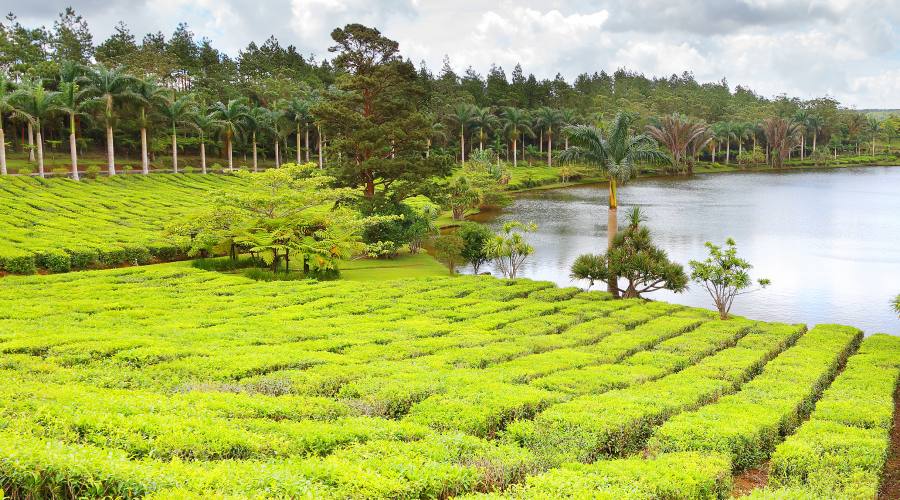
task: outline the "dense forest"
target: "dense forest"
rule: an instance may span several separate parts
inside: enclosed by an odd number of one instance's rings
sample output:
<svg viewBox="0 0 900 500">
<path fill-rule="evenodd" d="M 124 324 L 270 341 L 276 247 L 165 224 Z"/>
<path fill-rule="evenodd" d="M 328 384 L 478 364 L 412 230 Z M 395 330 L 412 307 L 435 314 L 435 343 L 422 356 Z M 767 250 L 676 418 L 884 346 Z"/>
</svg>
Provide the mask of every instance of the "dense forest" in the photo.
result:
<svg viewBox="0 0 900 500">
<path fill-rule="evenodd" d="M 12 13 L 0 25 L 0 120 L 7 125 L 6 141 L 15 150 L 42 155 L 43 140 L 56 149 L 70 141 L 80 150 L 107 153 L 112 174 L 115 153 L 140 159 L 144 172 L 153 167 L 178 168 L 178 152 L 201 157 L 205 172 L 207 148 L 233 168 L 233 153 L 242 156 L 241 164 L 258 166 L 258 157 L 279 163 L 287 159 L 328 161 L 329 154 L 344 158 L 341 142 L 350 133 L 352 118 L 336 111 L 335 100 L 361 89 L 342 84 L 342 76 L 357 72 L 351 65 L 336 63 L 337 59 L 304 54 L 271 36 L 261 44 L 251 43 L 233 57 L 215 48 L 209 38 L 198 39 L 186 24 L 179 24 L 172 34 L 149 33 L 140 38 L 121 22 L 107 40 L 95 41 L 86 20 L 69 7 L 48 27 L 23 26 Z M 427 156 L 434 150 L 467 158 L 471 151 L 487 148 L 511 162 L 527 156 L 553 162 L 554 150 L 569 147 L 564 127 L 578 123 L 602 126 L 622 111 L 631 116 L 633 129 L 645 131 L 670 151 L 675 169 L 689 171 L 694 160 L 780 164 L 791 155 L 876 153 L 876 143 L 889 150 L 900 123 L 896 117 L 870 118 L 826 96 L 809 100 L 786 96 L 764 97 L 743 86 L 731 87 L 727 81 L 700 83 L 688 72 L 668 77 L 648 77 L 625 69 L 580 74 L 571 82 L 559 75 L 552 79 L 539 79 L 518 64 L 510 71 L 495 65 L 483 76 L 470 67 L 458 74 L 447 58 L 439 72 L 402 58 L 402 50 L 393 43 L 389 58 L 403 67 L 392 78 L 405 82 L 402 99 L 426 124 Z M 328 49 L 328 57 L 340 51 L 340 43 Z"/>
</svg>

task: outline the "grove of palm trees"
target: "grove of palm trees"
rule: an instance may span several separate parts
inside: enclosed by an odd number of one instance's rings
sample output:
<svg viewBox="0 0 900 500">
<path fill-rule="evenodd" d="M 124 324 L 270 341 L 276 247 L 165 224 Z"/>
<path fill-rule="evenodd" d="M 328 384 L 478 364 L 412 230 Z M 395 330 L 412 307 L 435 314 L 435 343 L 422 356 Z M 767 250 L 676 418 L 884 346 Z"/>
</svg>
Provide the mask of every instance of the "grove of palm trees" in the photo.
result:
<svg viewBox="0 0 900 500">
<path fill-rule="evenodd" d="M 827 0 L 789 17 L 796 5 L 697 3 L 684 19 L 681 7 L 651 1 L 593 10 L 582 5 L 513 3 L 300 1 L 244 6 L 223 2 L 154 2 L 83 6 L 100 17 L 165 11 L 165 17 L 139 20 L 141 27 L 174 24 L 174 32 L 137 33 L 121 20 L 108 35 L 68 6 L 48 26 L 33 22 L 48 5 L 23 5 L 0 21 L 0 490 L 0 499 L 168 498 L 677 499 L 900 499 L 900 196 L 900 153 L 894 149 L 900 115 L 888 109 L 859 110 L 830 96 L 834 87 L 853 103 L 882 99 L 885 84 L 875 78 L 812 84 L 778 59 L 801 60 L 792 26 L 807 26 L 804 43 L 839 18 Z M 747 39 L 764 55 L 763 35 L 775 25 L 786 31 L 776 58 L 752 61 L 764 88 L 775 74 L 803 98 L 699 79 L 687 68 L 670 76 L 649 76 L 625 66 L 668 68 L 687 62 L 745 76 Z M 412 53 L 433 61 L 432 44 L 474 64 L 459 73 L 448 55 L 439 69 L 411 60 Z M 281 35 L 235 49 L 233 43 L 264 22 Z M 817 79 L 830 55 L 806 62 Z M 181 19 L 203 14 L 199 36 Z M 835 51 L 854 65 L 854 52 L 840 45 Z"/>
</svg>

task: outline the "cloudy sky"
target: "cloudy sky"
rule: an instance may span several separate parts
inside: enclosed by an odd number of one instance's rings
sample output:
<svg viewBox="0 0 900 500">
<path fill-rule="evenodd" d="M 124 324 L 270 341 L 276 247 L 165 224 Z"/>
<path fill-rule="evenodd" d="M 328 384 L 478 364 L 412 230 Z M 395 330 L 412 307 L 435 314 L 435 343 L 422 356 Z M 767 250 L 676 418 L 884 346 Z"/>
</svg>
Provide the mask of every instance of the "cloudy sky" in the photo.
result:
<svg viewBox="0 0 900 500">
<path fill-rule="evenodd" d="M 274 33 L 284 44 L 294 44 L 305 54 L 326 55 L 330 30 L 352 21 L 374 26 L 401 44 L 401 51 L 415 62 L 424 60 L 437 72 L 445 54 L 460 74 L 469 64 L 483 75 L 493 61 L 509 72 L 517 61 L 539 77 L 552 77 L 558 72 L 570 79 L 581 72 L 623 67 L 650 75 L 667 75 L 691 70 L 700 81 L 727 79 L 731 85 L 746 85 L 767 96 L 785 93 L 806 98 L 829 95 L 857 108 L 900 108 L 900 0 L 497 0 L 118 0 L 40 1 L 0 0 L 1 11 L 14 11 L 23 23 L 51 25 L 57 13 L 69 3 L 87 18 L 98 42 L 108 36 L 117 21 L 124 20 L 137 34 L 160 30 L 169 35 L 180 21 L 187 22 L 196 35 L 210 37 L 218 48 L 234 54 L 251 40 L 262 41 Z"/>
</svg>

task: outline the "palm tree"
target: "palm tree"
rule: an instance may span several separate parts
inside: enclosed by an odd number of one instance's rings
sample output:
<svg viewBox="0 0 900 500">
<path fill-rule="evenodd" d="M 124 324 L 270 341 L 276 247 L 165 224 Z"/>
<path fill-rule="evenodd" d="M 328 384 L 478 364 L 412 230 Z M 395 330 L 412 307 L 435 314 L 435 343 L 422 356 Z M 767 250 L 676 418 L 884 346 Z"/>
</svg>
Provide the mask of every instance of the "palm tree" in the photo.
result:
<svg viewBox="0 0 900 500">
<path fill-rule="evenodd" d="M 273 132 L 274 138 L 274 159 L 276 167 L 280 167 L 281 163 L 280 148 L 280 143 L 281 139 L 287 136 L 291 132 L 290 128 L 284 126 L 285 121 L 283 112 L 277 109 L 267 110 L 268 116 L 266 119 L 269 129 Z"/>
<path fill-rule="evenodd" d="M 19 112 L 31 123 L 36 133 L 36 141 L 39 177 L 45 177 L 42 134 L 42 125 L 52 112 L 56 93 L 45 91 L 41 79 L 21 88 L 14 93 L 13 99 Z"/>
<path fill-rule="evenodd" d="M 426 158 L 430 158 L 430 152 L 435 139 L 443 141 L 447 141 L 447 136 L 446 125 L 441 121 L 436 119 L 434 115 L 428 114 L 426 118 L 430 126 L 429 136 L 427 140 Z"/>
<path fill-rule="evenodd" d="M 797 125 L 800 136 L 800 158 L 801 160 L 805 159 L 805 152 L 806 142 L 805 144 L 807 130 L 806 126 L 809 118 L 809 112 L 803 109 L 798 109 L 794 115 L 793 120 Z"/>
<path fill-rule="evenodd" d="M 878 134 L 882 128 L 882 122 L 874 117 L 869 117 L 867 121 L 867 127 L 868 131 L 871 135 L 871 153 L 873 156 L 875 155 L 876 141 Z"/>
<path fill-rule="evenodd" d="M 257 136 L 258 133 L 271 128 L 268 122 L 270 115 L 268 110 L 261 106 L 251 106 L 247 111 L 244 117 L 243 124 L 243 128 L 245 133 L 249 134 L 252 146 L 252 153 L 253 171 L 258 173 Z"/>
<path fill-rule="evenodd" d="M 465 163 L 465 137 L 466 129 L 472 125 L 477 112 L 477 108 L 471 104 L 465 103 L 456 103 L 452 108 L 447 117 L 451 123 L 458 127 L 460 141 L 461 163 Z"/>
<path fill-rule="evenodd" d="M 529 134 L 534 135 L 529 125 L 530 121 L 526 113 L 520 109 L 512 107 L 508 107 L 503 110 L 502 116 L 504 123 L 504 134 L 512 141 L 513 159 L 513 167 L 517 166 L 517 140 L 520 135 Z"/>
<path fill-rule="evenodd" d="M 499 120 L 488 107 L 480 108 L 475 107 L 474 114 L 471 120 L 471 125 L 474 131 L 477 133 L 479 141 L 479 150 L 483 152 L 483 145 L 487 135 L 499 125 Z"/>
<path fill-rule="evenodd" d="M 690 145 L 693 151 L 700 151 L 712 138 L 708 133 L 709 127 L 704 123 L 692 121 L 683 115 L 674 113 L 658 120 L 655 124 L 647 126 L 647 134 L 658 142 L 664 145 L 671 152 L 671 163 L 676 169 L 686 164 L 685 173 L 692 174 L 692 162 L 687 161 L 687 150 Z"/>
<path fill-rule="evenodd" d="M 159 110 L 161 115 L 165 118 L 167 125 L 171 127 L 172 139 L 172 150 L 173 172 L 178 174 L 177 134 L 177 126 L 187 123 L 192 116 L 194 111 L 194 106 L 192 98 L 189 94 L 177 97 L 173 91 L 171 98 L 165 99 L 160 103 Z"/>
<path fill-rule="evenodd" d="M 575 110 L 569 108 L 565 108 L 560 111 L 560 116 L 561 120 L 560 125 L 563 128 L 571 125 L 575 125 L 579 119 L 578 115 Z M 565 140 L 564 149 L 569 149 L 569 140 L 568 135 L 564 133 L 563 135 Z"/>
<path fill-rule="evenodd" d="M 205 106 L 195 110 L 191 116 L 189 124 L 199 132 L 201 161 L 201 172 L 205 175 L 207 172 L 206 149 L 206 138 L 214 133 L 217 129 L 219 125 L 218 121 L 213 118 L 210 114 L 206 112 Z"/>
<path fill-rule="evenodd" d="M 735 135 L 738 142 L 738 157 L 743 153 L 743 145 L 744 141 L 749 139 L 753 136 L 754 132 L 754 125 L 750 123 L 746 122 L 739 122 L 735 123 L 734 130 Z"/>
<path fill-rule="evenodd" d="M 713 131 L 717 140 L 720 142 L 726 142 L 726 156 L 725 163 L 728 164 L 730 160 L 731 143 L 732 139 L 736 139 L 735 128 L 731 122 L 718 122 L 713 125 Z"/>
<path fill-rule="evenodd" d="M 609 181 L 608 248 L 611 248 L 617 232 L 617 183 L 625 182 L 635 174 L 639 162 L 665 162 L 669 160 L 668 156 L 658 150 L 652 138 L 644 134 L 632 135 L 629 129 L 633 119 L 628 114 L 620 112 L 616 115 L 607 135 L 595 126 L 580 125 L 567 127 L 567 131 L 575 146 L 561 153 L 560 158 L 565 161 L 578 160 L 594 165 L 607 175 Z M 617 293 L 614 278 L 608 288 L 611 293 Z"/>
<path fill-rule="evenodd" d="M 14 94 L 11 91 L 11 87 L 10 83 L 5 75 L 0 72 L 0 175 L 7 175 L 6 148 L 4 126 L 4 115 L 7 113 L 15 113 L 15 109 L 11 102 L 11 98 Z"/>
<path fill-rule="evenodd" d="M 69 144 L 71 160 L 72 176 L 75 181 L 80 179 L 78 168 L 77 153 L 76 122 L 76 116 L 84 115 L 83 93 L 78 86 L 79 70 L 78 66 L 73 63 L 66 61 L 61 65 L 59 91 L 56 96 L 52 110 L 67 114 L 69 129 Z"/>
<path fill-rule="evenodd" d="M 809 114 L 807 118 L 805 126 L 807 130 L 811 133 L 813 143 L 812 144 L 812 150 L 814 154 L 816 152 L 817 144 L 817 137 L 822 131 L 824 127 L 824 122 L 821 117 L 815 114 Z"/>
<path fill-rule="evenodd" d="M 563 121 L 562 116 L 558 110 L 548 107 L 542 107 L 537 110 L 535 118 L 536 123 L 542 130 L 542 136 L 544 131 L 547 143 L 547 165 L 552 167 L 552 145 L 554 129 L 559 127 Z"/>
<path fill-rule="evenodd" d="M 219 101 L 213 104 L 212 109 L 211 117 L 217 121 L 220 130 L 224 136 L 229 171 L 234 171 L 233 156 L 233 142 L 234 136 L 240 132 L 242 123 L 247 115 L 246 107 L 241 100 L 233 99 L 225 103 Z"/>
<path fill-rule="evenodd" d="M 93 71 L 88 71 L 85 77 L 87 84 L 86 93 L 92 96 L 88 102 L 101 107 L 101 113 L 106 129 L 108 169 L 109 175 L 116 175 L 115 165 L 113 128 L 115 124 L 115 105 L 122 100 L 135 98 L 135 94 L 130 87 L 133 81 L 132 77 L 117 69 L 109 69 L 99 64 Z"/>
<path fill-rule="evenodd" d="M 800 129 L 797 123 L 793 121 L 778 117 L 773 117 L 763 121 L 763 131 L 766 138 L 768 148 L 771 152 L 770 159 L 773 168 L 781 168 L 784 162 L 789 156 L 791 150 L 799 144 L 800 140 Z"/>
<path fill-rule="evenodd" d="M 166 89 L 159 87 L 156 81 L 153 77 L 147 77 L 134 80 L 133 91 L 137 99 L 140 103 L 140 115 L 138 119 L 138 123 L 140 127 L 142 162 L 142 173 L 145 175 L 149 174 L 148 139 L 147 132 L 152 118 L 147 113 L 147 107 L 152 108 L 158 101 L 165 101 L 165 97 Z"/>
<path fill-rule="evenodd" d="M 80 179 L 78 168 L 77 155 L 76 124 L 75 116 L 83 114 L 83 94 L 79 88 L 78 81 L 81 76 L 81 67 L 70 61 L 65 61 L 61 64 L 59 72 L 60 80 L 59 88 L 53 110 L 67 114 L 69 125 L 69 143 L 71 162 L 72 176 L 75 181 Z"/>
<path fill-rule="evenodd" d="M 306 128 L 305 140 L 306 154 L 306 161 L 309 162 L 309 124 L 312 119 L 311 110 L 312 105 L 309 99 L 294 98 L 286 102 L 283 111 L 284 118 L 295 125 L 296 129 L 296 164 L 302 163 L 301 150 L 301 126 Z"/>
</svg>

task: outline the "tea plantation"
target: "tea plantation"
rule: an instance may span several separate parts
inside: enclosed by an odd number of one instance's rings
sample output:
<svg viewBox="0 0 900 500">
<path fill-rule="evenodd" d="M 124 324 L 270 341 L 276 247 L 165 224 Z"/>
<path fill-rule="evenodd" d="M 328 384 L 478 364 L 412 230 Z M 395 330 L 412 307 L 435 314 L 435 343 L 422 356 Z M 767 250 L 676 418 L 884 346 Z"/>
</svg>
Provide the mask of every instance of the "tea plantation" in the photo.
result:
<svg viewBox="0 0 900 500">
<path fill-rule="evenodd" d="M 559 497 L 582 498 L 724 498 L 731 495 L 735 475 L 770 460 L 769 485 L 753 492 L 755 498 L 874 498 L 887 456 L 900 362 L 900 337 L 863 334 L 850 326 L 759 323 L 741 318 L 719 320 L 709 311 L 658 302 L 612 300 L 604 293 L 555 288 L 551 283 L 483 277 L 434 277 L 383 282 L 313 281 L 264 282 L 172 264 L 39 276 L 6 276 L 0 282 L 0 483 L 4 495 L 14 498 L 95 497 L 203 498 L 286 497 L 337 498 Z M 172 191 L 196 197 L 173 176 L 150 182 L 173 183 Z M 126 211 L 143 208 L 163 214 L 148 197 Z"/>
<path fill-rule="evenodd" d="M 142 264 L 155 260 L 173 260 L 183 249 L 164 237 L 163 229 L 167 223 L 205 202 L 209 193 L 227 188 L 239 189 L 243 181 L 232 175 L 177 175 L 105 177 L 81 182 L 60 178 L 0 177 L 0 234 L 0 272 L 32 274 L 39 268 L 57 272 L 96 267 L 113 267 L 122 264 Z"/>
</svg>

